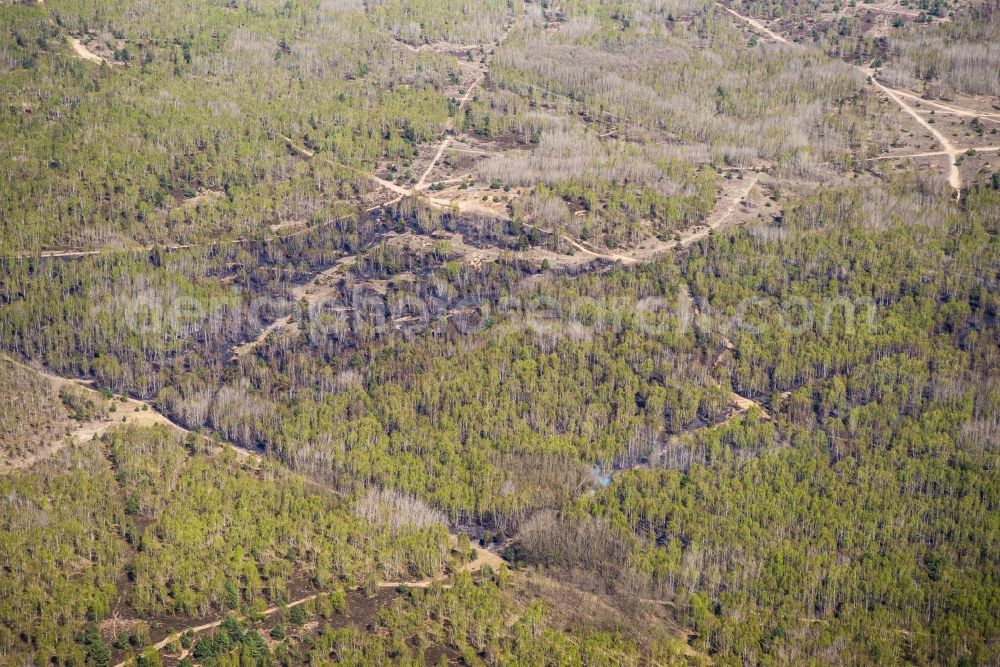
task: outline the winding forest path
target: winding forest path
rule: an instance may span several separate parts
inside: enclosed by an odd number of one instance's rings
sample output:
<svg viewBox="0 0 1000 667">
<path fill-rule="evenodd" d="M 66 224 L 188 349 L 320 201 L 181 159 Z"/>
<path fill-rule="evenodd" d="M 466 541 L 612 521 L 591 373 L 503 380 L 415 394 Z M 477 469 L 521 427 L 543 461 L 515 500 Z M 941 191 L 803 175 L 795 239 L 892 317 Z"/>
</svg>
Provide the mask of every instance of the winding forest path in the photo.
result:
<svg viewBox="0 0 1000 667">
<path fill-rule="evenodd" d="M 884 93 L 906 113 L 933 136 L 942 147 L 949 160 L 949 174 L 948 178 L 949 184 L 956 192 L 956 199 L 961 198 L 962 182 L 961 174 L 955 160 L 964 149 L 957 147 L 943 134 L 932 125 L 896 91 L 877 81 L 874 71 L 869 68 L 861 66 L 855 66 L 860 71 L 868 75 L 873 85 Z"/>
<path fill-rule="evenodd" d="M 683 235 L 674 245 L 684 247 L 702 239 L 712 232 L 724 226 L 733 214 L 740 203 L 747 200 L 760 178 L 756 174 L 747 181 L 746 186 L 741 190 L 735 190 L 726 203 L 725 198 L 718 200 L 715 208 L 708 218 L 703 228 L 697 229 Z"/>
<path fill-rule="evenodd" d="M 947 151 L 932 151 L 912 154 L 888 155 L 884 155 L 868 158 L 868 161 L 877 161 L 912 158 L 929 157 L 948 155 Z M 965 152 L 969 150 L 973 150 L 977 153 L 982 153 L 1000 151 L 1000 146 L 989 146 L 985 147 L 972 147 L 965 149 L 960 149 L 960 152 Z"/>
<path fill-rule="evenodd" d="M 984 112 L 919 97 L 918 95 L 900 90 L 894 91 L 899 95 L 906 98 L 912 99 L 922 104 L 926 104 L 953 115 L 968 117 L 976 117 L 996 122 L 1000 122 L 1000 113 L 990 112 Z"/>
<path fill-rule="evenodd" d="M 666 241 L 654 238 L 645 245 L 629 251 L 617 252 L 600 249 L 569 235 L 535 225 L 525 221 L 520 222 L 524 227 L 537 230 L 545 234 L 558 237 L 580 253 L 592 258 L 614 262 L 619 262 L 627 266 L 653 259 L 660 255 L 673 250 L 686 247 L 706 237 L 711 233 L 725 226 L 740 203 L 747 200 L 760 177 L 756 174 L 747 180 L 744 188 L 735 188 L 718 200 L 713 209 L 703 223 L 681 234 L 680 238 Z M 461 211 L 510 221 L 510 216 L 483 206 L 477 200 L 463 201 L 453 201 L 437 198 L 429 198 L 429 203 L 437 208 L 448 209 L 456 204 Z"/>
<path fill-rule="evenodd" d="M 720 3 L 716 3 L 716 6 L 720 8 L 749 25 L 756 30 L 764 34 L 777 42 L 788 45 L 792 45 L 793 43 L 781 35 L 774 32 L 761 22 L 748 16 L 745 16 L 730 8 Z"/>
<path fill-rule="evenodd" d="M 961 174 L 958 167 L 955 163 L 958 155 L 966 149 L 958 148 L 943 134 L 920 115 L 918 111 L 905 100 L 904 94 L 881 83 L 876 79 L 876 72 L 867 66 L 855 65 L 855 69 L 866 75 L 874 87 L 882 92 L 931 135 L 942 147 L 942 153 L 949 157 L 949 171 L 948 180 L 949 184 L 955 191 L 957 200 L 961 198 L 962 184 Z M 718 2 L 718 7 L 749 25 L 754 29 L 783 44 L 793 44 L 788 39 L 773 31 L 759 21 L 736 11 Z"/>
<path fill-rule="evenodd" d="M 473 574 L 480 572 L 486 564 L 496 569 L 506 562 L 495 553 L 477 545 L 472 545 L 476 552 L 476 558 L 458 568 L 455 572 L 466 572 Z M 216 620 L 209 622 L 177 629 L 161 640 L 150 646 L 158 652 L 179 641 L 181 636 L 189 632 L 197 634 L 219 627 L 226 620 L 224 616 Z M 446 580 L 448 576 L 442 573 L 434 577 L 409 582 L 401 581 L 385 581 L 377 583 L 379 588 L 397 588 L 403 586 L 411 588 L 426 588 L 434 583 Z M 325 594 L 321 592 L 316 592 L 279 606 L 272 606 L 260 612 L 259 616 L 269 617 L 281 610 L 299 606 L 307 603 Z M 114 667 L 127 667 L 135 662 L 134 656 L 117 663 Z"/>
</svg>

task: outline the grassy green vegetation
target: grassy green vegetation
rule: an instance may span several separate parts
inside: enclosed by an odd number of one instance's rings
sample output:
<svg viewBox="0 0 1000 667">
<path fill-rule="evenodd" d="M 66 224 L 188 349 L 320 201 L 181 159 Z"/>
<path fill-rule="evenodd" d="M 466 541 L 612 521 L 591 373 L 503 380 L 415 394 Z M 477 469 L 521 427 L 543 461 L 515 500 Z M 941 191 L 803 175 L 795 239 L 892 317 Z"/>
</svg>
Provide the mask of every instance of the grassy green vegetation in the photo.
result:
<svg viewBox="0 0 1000 667">
<path fill-rule="evenodd" d="M 287 623 L 280 633 L 289 636 L 271 650 L 276 665 L 308 664 L 407 665 L 440 664 L 446 661 L 470 665 L 493 664 L 688 664 L 689 649 L 677 639 L 657 637 L 655 631 L 644 634 L 637 628 L 593 629 L 577 628 L 565 629 L 547 600 L 537 599 L 524 605 L 521 587 L 505 572 L 487 572 L 479 581 L 461 574 L 449 588 L 436 585 L 426 589 L 408 589 L 374 615 L 368 630 L 322 623 L 315 633 L 303 636 L 294 632 L 295 623 Z M 234 634 L 232 623 L 222 642 L 230 641 L 230 655 L 246 649 L 233 640 L 234 636 L 245 644 L 257 644 L 252 633 Z M 214 637 L 224 636 L 222 629 Z"/>
<path fill-rule="evenodd" d="M 117 593 L 115 583 L 126 562 L 127 543 L 122 532 L 126 517 L 121 499 L 107 492 L 116 486 L 112 471 L 96 447 L 67 450 L 63 460 L 29 471 L 0 477 L 3 501 L 0 505 L 4 561 L 0 584 L 2 607 L 0 614 L 0 645 L 5 656 L 18 656 L 23 660 L 46 663 L 55 655 L 65 659 L 83 652 L 74 639 L 86 621 L 101 619 L 109 614 Z"/>
<path fill-rule="evenodd" d="M 232 453 L 207 454 L 196 437 L 183 441 L 163 427 L 114 431 L 102 439 L 63 451 L 58 458 L 24 471 L 0 477 L 4 570 L 0 578 L 3 606 L 0 616 L 0 652 L 42 663 L 79 659 L 85 623 L 104 619 L 124 601 L 128 611 L 141 619 L 158 617 L 195 618 L 232 610 L 251 612 L 289 600 L 293 591 L 361 585 L 384 577 L 417 578 L 439 572 L 448 553 L 448 530 L 439 523 L 407 521 L 407 514 L 374 525 L 361 518 L 350 502 L 266 462 L 259 470 L 242 465 Z"/>
<path fill-rule="evenodd" d="M 842 313 L 833 316 L 827 331 L 820 319 L 791 333 L 772 319 L 754 322 L 762 333 L 736 336 L 727 374 L 739 390 L 770 397 L 771 424 L 754 417 L 672 439 L 660 456 L 667 469 L 623 472 L 611 485 L 556 515 L 538 515 L 523 527 L 523 543 L 528 559 L 566 569 L 584 563 L 605 580 L 641 595 L 673 600 L 699 637 L 695 644 L 724 661 L 734 660 L 839 663 L 861 661 L 935 664 L 958 658 L 970 665 L 994 661 L 998 597 L 997 508 L 1000 492 L 996 482 L 997 348 L 985 336 L 997 306 L 976 266 L 997 263 L 995 190 L 972 193 L 968 213 L 937 209 L 929 200 L 909 194 L 917 183 L 900 183 L 886 194 L 893 206 L 875 207 L 865 191 L 830 192 L 801 202 L 787 212 L 780 241 L 741 232 L 703 244 L 684 264 L 693 292 L 708 295 L 714 310 L 726 311 L 747 294 L 781 303 L 858 296 L 879 304 L 876 325 L 847 334 Z"/>
<path fill-rule="evenodd" d="M 292 219 L 321 222 L 337 214 L 337 202 L 353 202 L 370 184 L 336 164 L 368 168 L 381 158 L 414 155 L 416 144 L 436 137 L 448 115 L 448 99 L 439 92 L 456 66 L 393 47 L 388 36 L 351 4 L 275 2 L 234 7 L 212 2 L 197 11 L 180 2 L 159 3 L 148 12 L 132 12 L 128 3 L 78 2 L 0 7 L 1 89 L 5 102 L 0 111 L 0 140 L 5 186 L 0 194 L 0 252 L 57 246 L 102 247 L 266 235 L 269 225 Z M 98 64 L 75 57 L 67 39 L 75 35 L 123 42 L 116 64 Z M 284 136 L 333 160 L 305 162 L 287 147 Z"/>
<path fill-rule="evenodd" d="M 901 128 L 852 62 L 882 56 L 888 76 L 914 76 L 939 91 L 990 93 L 992 14 L 956 13 L 952 22 L 904 26 L 878 43 L 848 27 L 808 39 L 791 31 L 819 14 L 803 5 L 757 3 L 740 9 L 774 22 L 801 45 L 775 44 L 704 0 L 513 2 L 298 0 L 206 3 L 51 0 L 38 6 L 0 4 L 0 350 L 143 400 L 195 433 L 119 425 L 99 438 L 47 452 L 74 424 L 102 417 L 108 401 L 53 387 L 32 370 L 0 361 L 0 446 L 9 461 L 38 454 L 35 464 L 0 475 L 0 662 L 104 667 L 128 656 L 145 665 L 459 664 L 995 664 L 997 660 L 1000 350 L 997 345 L 1000 177 L 985 161 L 957 202 L 937 175 L 892 168 L 866 175 L 860 159 L 883 153 Z M 654 255 L 713 215 L 718 228 Z M 164 635 L 211 621 L 215 626 L 154 649 Z M 479 567 L 500 553 L 511 567 Z M 496 553 L 473 550 L 464 531 Z"/>
</svg>

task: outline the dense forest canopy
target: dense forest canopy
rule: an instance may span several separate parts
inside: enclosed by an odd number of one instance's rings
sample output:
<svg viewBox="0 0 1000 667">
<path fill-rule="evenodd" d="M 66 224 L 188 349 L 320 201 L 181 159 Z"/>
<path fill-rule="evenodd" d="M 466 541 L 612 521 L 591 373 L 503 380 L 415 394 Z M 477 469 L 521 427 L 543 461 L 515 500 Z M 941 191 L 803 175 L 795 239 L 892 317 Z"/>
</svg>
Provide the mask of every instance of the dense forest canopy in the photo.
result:
<svg viewBox="0 0 1000 667">
<path fill-rule="evenodd" d="M 1000 661 L 1000 373 L 1000 173 L 995 1 L 873 0 L 863 2 L 532 0 L 230 0 L 202 3 L 54 0 L 0 4 L 0 664 L 83 666 L 525 664 L 994 664 Z"/>
</svg>

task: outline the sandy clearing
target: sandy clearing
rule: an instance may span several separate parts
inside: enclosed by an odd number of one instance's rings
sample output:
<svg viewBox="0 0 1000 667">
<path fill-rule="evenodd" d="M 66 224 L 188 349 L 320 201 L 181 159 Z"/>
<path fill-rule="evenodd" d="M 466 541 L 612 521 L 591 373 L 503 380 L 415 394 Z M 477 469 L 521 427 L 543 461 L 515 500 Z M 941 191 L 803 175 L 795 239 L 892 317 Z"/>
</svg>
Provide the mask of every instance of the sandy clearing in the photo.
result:
<svg viewBox="0 0 1000 667">
<path fill-rule="evenodd" d="M 0 468 L 0 472 L 9 472 L 30 467 L 38 462 L 52 457 L 69 445 L 85 442 L 108 431 L 113 427 L 132 424 L 142 426 L 161 424 L 174 428 L 179 427 L 143 402 L 119 396 L 108 399 L 82 381 L 73 380 L 58 376 L 20 362 L 4 355 L 0 359 L 6 362 L 28 370 L 47 379 L 54 387 L 57 392 L 65 387 L 74 387 L 90 394 L 100 402 L 109 405 L 108 417 L 80 423 L 64 438 L 55 441 L 33 453 L 4 463 Z"/>
<path fill-rule="evenodd" d="M 459 101 L 456 117 L 461 114 L 471 99 L 476 90 L 485 80 L 486 74 L 485 70 L 481 68 L 477 68 L 478 74 Z M 434 157 L 416 184 L 414 189 L 419 189 L 430 175 L 446 149 L 451 142 L 451 137 L 446 135 L 443 139 Z M 513 20 L 499 39 L 499 43 L 502 44 L 508 39 L 513 27 Z M 452 122 L 452 118 L 449 118 L 449 129 Z"/>
<path fill-rule="evenodd" d="M 932 157 L 950 155 L 950 153 L 943 151 L 932 151 L 919 153 L 894 155 L 886 155 L 869 158 L 866 161 L 874 161 L 915 158 L 928 157 Z M 961 154 L 965 154 L 969 150 L 973 150 L 977 153 L 1000 151 L 1000 146 L 988 146 L 986 147 L 978 147 L 960 148 L 958 149 Z"/>
<path fill-rule="evenodd" d="M 963 151 L 955 147 L 950 140 L 939 131 L 924 118 L 911 105 L 907 103 L 899 92 L 877 81 L 876 74 L 871 68 L 864 66 L 855 66 L 856 69 L 868 77 L 872 85 L 884 93 L 906 113 L 933 136 L 943 148 L 943 153 L 949 156 L 949 185 L 956 191 L 956 200 L 961 198 L 962 181 L 959 169 L 955 164 L 955 157 Z M 717 6 L 759 31 L 785 44 L 791 44 L 788 40 L 769 29 L 760 22 L 717 3 Z"/>
<path fill-rule="evenodd" d="M 877 81 L 874 77 L 874 72 L 866 67 L 856 66 L 858 70 L 868 75 L 873 85 L 883 92 L 905 112 L 934 137 L 942 147 L 949 160 L 949 185 L 956 191 L 956 199 L 961 198 L 962 182 L 961 175 L 958 167 L 955 163 L 955 159 L 962 149 L 956 148 L 949 139 L 932 125 L 911 106 L 894 90 Z"/>
<path fill-rule="evenodd" d="M 736 412 L 722 423 L 726 423 L 737 417 L 746 413 L 752 408 L 757 408 L 761 412 L 764 419 L 770 420 L 770 416 L 767 410 L 758 402 L 732 391 L 731 396 L 731 402 L 736 408 Z"/>
<path fill-rule="evenodd" d="M 185 435 L 191 432 L 159 412 L 148 402 L 117 395 L 109 399 L 91 387 L 90 381 L 71 379 L 52 374 L 39 368 L 20 362 L 5 355 L 0 355 L 0 359 L 28 370 L 49 380 L 57 390 L 67 386 L 75 387 L 91 394 L 96 400 L 109 402 L 110 408 L 106 419 L 96 419 L 82 423 L 64 438 L 49 445 L 31 454 L 0 466 L 0 474 L 27 468 L 38 462 L 52 457 L 69 445 L 82 443 L 101 435 L 116 427 L 124 425 L 149 426 L 160 424 Z M 260 454 L 234 446 L 233 447 L 241 461 L 251 457 L 259 461 Z M 207 436 L 201 435 L 206 440 L 211 441 Z"/>
<path fill-rule="evenodd" d="M 417 182 L 414 189 L 422 189 L 427 178 L 433 170 L 451 141 L 450 138 L 445 138 L 441 143 L 431 161 Z"/>
<path fill-rule="evenodd" d="M 462 573 L 466 572 L 471 574 L 478 573 L 484 566 L 488 565 L 495 570 L 506 563 L 498 554 L 473 543 L 476 554 L 475 558 L 456 569 L 454 573 Z M 404 586 L 411 588 L 426 588 L 436 582 L 446 581 L 450 575 L 440 573 L 437 575 L 420 580 L 408 582 L 404 581 L 384 581 L 377 584 L 381 588 L 393 588 Z"/>
<path fill-rule="evenodd" d="M 954 115 L 969 117 L 977 117 L 988 120 L 995 120 L 1000 119 L 1000 113 L 976 110 L 927 99 L 906 91 L 896 89 L 895 92 L 899 95 L 936 108 L 938 110 Z"/>
<path fill-rule="evenodd" d="M 761 32 L 777 42 L 788 45 L 794 44 L 784 37 L 772 31 L 758 20 L 740 14 L 734 10 L 717 2 L 716 6 L 722 9 L 732 15 L 738 18 L 760 32 Z"/>
<path fill-rule="evenodd" d="M 84 60 L 97 63 L 107 62 L 105 59 L 91 51 L 78 39 L 74 37 L 68 37 L 69 41 L 76 56 Z"/>
</svg>

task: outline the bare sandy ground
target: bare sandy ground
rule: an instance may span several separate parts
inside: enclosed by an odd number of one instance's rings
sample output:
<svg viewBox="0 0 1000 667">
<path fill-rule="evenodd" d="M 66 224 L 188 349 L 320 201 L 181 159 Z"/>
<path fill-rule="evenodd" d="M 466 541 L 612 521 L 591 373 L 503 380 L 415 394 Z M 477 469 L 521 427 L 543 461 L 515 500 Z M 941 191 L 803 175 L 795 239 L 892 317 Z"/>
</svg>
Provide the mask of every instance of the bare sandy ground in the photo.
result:
<svg viewBox="0 0 1000 667">
<path fill-rule="evenodd" d="M 942 148 L 941 154 L 948 156 L 948 183 L 956 191 L 956 199 L 960 198 L 963 185 L 961 173 L 955 162 L 957 157 L 968 149 L 956 145 L 924 117 L 910 100 L 931 104 L 942 111 L 964 116 L 978 116 L 993 119 L 997 114 L 979 112 L 975 110 L 942 103 L 933 103 L 922 99 L 911 93 L 890 88 L 876 79 L 877 72 L 866 66 L 856 66 L 856 69 L 867 76 L 874 87 L 883 93 L 937 141 Z M 786 38 L 771 30 L 760 21 L 741 14 L 730 8 L 717 4 L 721 8 L 728 13 L 751 26 L 752 28 L 778 42 L 785 44 L 792 44 Z"/>
<path fill-rule="evenodd" d="M 0 356 L 0 362 L 12 363 L 31 371 L 47 379 L 57 391 L 65 386 L 75 387 L 91 394 L 96 401 L 107 402 L 109 408 L 107 418 L 101 418 L 78 424 L 66 437 L 52 442 L 29 455 L 6 462 L 0 466 L 0 474 L 28 468 L 38 462 L 52 457 L 68 446 L 88 441 L 107 432 L 111 429 L 125 425 L 148 426 L 159 424 L 186 435 L 189 431 L 160 413 L 147 402 L 116 395 L 112 399 L 108 399 L 91 387 L 89 382 L 61 377 L 22 363 L 5 356 Z M 253 457 L 260 459 L 259 454 L 240 448 L 233 447 L 237 454 L 242 459 Z"/>
<path fill-rule="evenodd" d="M 84 60 L 97 63 L 107 62 L 104 58 L 91 51 L 78 39 L 70 36 L 69 41 L 76 56 Z"/>
</svg>

